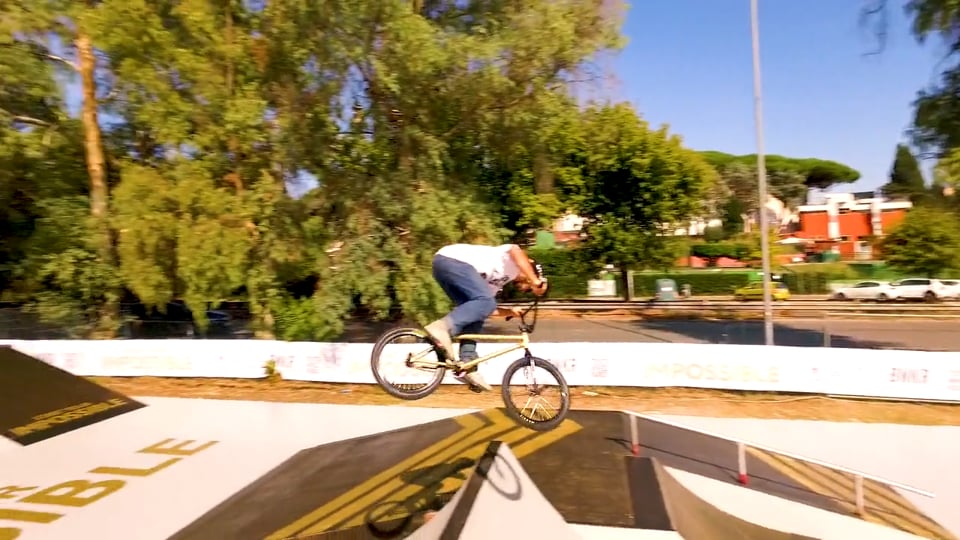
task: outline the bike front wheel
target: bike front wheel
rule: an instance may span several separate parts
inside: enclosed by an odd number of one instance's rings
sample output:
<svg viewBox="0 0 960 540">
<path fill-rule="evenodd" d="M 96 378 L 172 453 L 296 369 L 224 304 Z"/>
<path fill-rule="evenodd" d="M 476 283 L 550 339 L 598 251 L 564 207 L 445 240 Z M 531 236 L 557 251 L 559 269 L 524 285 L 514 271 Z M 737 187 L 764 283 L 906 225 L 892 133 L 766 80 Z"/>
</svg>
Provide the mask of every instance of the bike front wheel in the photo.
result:
<svg viewBox="0 0 960 540">
<path fill-rule="evenodd" d="M 371 367 L 374 378 L 380 387 L 393 397 L 405 400 L 419 400 L 431 394 L 442 384 L 446 368 L 426 332 L 417 328 L 397 328 L 387 332 L 375 343 L 371 355 Z M 412 380 L 421 375 L 426 381 L 417 383 Z"/>
<path fill-rule="evenodd" d="M 567 416 L 570 406 L 570 392 L 567 382 L 558 368 L 549 361 L 528 355 L 514 362 L 506 368 L 501 385 L 502 396 L 507 414 L 519 424 L 535 431 L 549 431 L 560 425 Z M 523 407 L 518 407 L 514 400 L 514 390 L 526 390 L 521 395 L 525 394 L 525 401 Z M 555 406 L 547 405 L 543 396 L 556 393 L 560 402 Z M 513 376 L 521 372 L 526 378 L 526 382 L 512 382 Z M 537 368 L 547 372 L 543 375 L 538 376 L 534 374 Z M 546 374 L 556 382 L 550 384 L 546 379 Z M 550 409 L 555 413 L 551 416 L 545 415 Z"/>
</svg>

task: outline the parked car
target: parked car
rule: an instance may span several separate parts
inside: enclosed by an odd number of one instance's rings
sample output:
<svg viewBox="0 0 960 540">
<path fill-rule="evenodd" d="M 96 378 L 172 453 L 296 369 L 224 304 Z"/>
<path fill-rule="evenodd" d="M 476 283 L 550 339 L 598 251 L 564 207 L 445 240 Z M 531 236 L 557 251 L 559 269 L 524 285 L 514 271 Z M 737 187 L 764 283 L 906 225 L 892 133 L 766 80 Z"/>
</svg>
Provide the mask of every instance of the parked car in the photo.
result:
<svg viewBox="0 0 960 540">
<path fill-rule="evenodd" d="M 960 280 L 938 280 L 945 286 L 946 290 L 942 295 L 941 293 L 941 298 L 957 299 L 960 295 Z"/>
<path fill-rule="evenodd" d="M 862 281 L 850 286 L 842 287 L 835 290 L 831 297 L 835 300 L 874 300 L 880 302 L 899 299 L 899 292 L 897 288 L 892 286 L 888 283 L 879 281 Z"/>
<path fill-rule="evenodd" d="M 949 288 L 939 280 L 926 278 L 908 278 L 889 283 L 893 287 L 897 289 L 898 299 L 917 300 L 922 300 L 930 302 L 939 300 L 952 294 Z"/>
<path fill-rule="evenodd" d="M 763 281 L 755 281 L 736 289 L 734 293 L 734 299 L 738 301 L 752 299 L 763 299 Z M 790 291 L 786 284 L 782 282 L 771 282 L 771 296 L 774 301 L 784 301 L 790 299 Z"/>
</svg>

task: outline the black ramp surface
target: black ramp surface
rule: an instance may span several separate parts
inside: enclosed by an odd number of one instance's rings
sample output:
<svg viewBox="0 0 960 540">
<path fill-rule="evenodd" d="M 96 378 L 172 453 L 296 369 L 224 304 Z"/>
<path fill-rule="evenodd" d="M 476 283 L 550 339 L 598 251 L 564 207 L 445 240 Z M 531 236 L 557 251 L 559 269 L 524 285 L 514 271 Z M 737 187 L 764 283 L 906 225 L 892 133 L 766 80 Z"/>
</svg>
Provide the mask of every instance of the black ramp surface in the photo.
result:
<svg viewBox="0 0 960 540">
<path fill-rule="evenodd" d="M 139 402 L 18 351 L 9 346 L 0 346 L 0 430 L 5 437 L 23 445 L 30 445 L 82 427 L 96 423 L 145 406 Z"/>
<path fill-rule="evenodd" d="M 655 466 L 653 458 L 639 458 L 627 457 L 627 468 L 635 519 L 635 528 L 668 531 L 675 530 L 669 514 Z"/>
</svg>

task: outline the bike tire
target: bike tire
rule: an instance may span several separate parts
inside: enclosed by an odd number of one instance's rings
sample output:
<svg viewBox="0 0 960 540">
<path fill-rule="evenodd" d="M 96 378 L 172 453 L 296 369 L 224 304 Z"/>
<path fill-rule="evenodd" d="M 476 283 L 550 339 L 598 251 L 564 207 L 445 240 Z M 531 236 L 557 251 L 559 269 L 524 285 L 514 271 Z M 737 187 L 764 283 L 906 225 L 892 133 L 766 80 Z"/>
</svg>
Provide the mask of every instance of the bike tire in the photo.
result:
<svg viewBox="0 0 960 540">
<path fill-rule="evenodd" d="M 434 371 L 433 378 L 423 387 L 413 390 L 389 382 L 380 372 L 380 358 L 384 348 L 387 344 L 398 337 L 405 335 L 410 335 L 429 340 L 425 331 L 412 327 L 403 327 L 387 331 L 376 342 L 371 353 L 370 365 L 374 377 L 378 385 L 387 393 L 396 398 L 409 401 L 418 400 L 428 396 L 437 390 L 442 383 L 446 371 L 445 367 L 432 368 Z"/>
<path fill-rule="evenodd" d="M 512 401 L 510 391 L 510 381 L 514 373 L 521 369 L 530 365 L 531 357 L 527 356 L 513 362 L 505 370 L 501 385 L 502 397 L 507 415 L 520 425 L 535 431 L 545 432 L 554 429 L 564 421 L 568 414 L 570 407 L 570 390 L 567 382 L 558 368 L 549 361 L 536 357 L 532 357 L 535 366 L 543 369 L 550 373 L 556 380 L 559 387 L 561 398 L 561 403 L 556 416 L 548 420 L 534 420 L 523 415 L 520 410 Z"/>
</svg>

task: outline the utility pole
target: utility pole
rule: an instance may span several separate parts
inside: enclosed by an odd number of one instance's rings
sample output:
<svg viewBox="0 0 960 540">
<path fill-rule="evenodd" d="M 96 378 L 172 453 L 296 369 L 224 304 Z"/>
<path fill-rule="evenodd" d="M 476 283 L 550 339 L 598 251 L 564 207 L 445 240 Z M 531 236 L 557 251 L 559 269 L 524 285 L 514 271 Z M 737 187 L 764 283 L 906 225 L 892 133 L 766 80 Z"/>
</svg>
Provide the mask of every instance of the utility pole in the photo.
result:
<svg viewBox="0 0 960 540">
<path fill-rule="evenodd" d="M 769 228 L 766 205 L 768 197 L 767 192 L 767 182 L 765 165 L 761 83 L 758 8 L 758 0 L 751 0 L 751 23 L 753 64 L 755 125 L 757 144 L 757 164 L 759 199 L 759 215 L 761 238 L 761 250 L 763 274 L 763 300 L 765 345 L 774 345 L 773 328 L 770 251 L 768 235 Z"/>
</svg>

